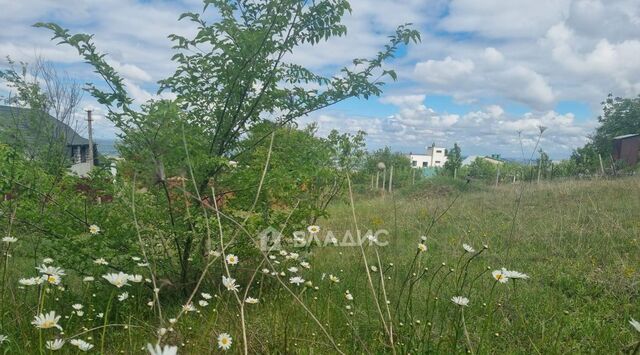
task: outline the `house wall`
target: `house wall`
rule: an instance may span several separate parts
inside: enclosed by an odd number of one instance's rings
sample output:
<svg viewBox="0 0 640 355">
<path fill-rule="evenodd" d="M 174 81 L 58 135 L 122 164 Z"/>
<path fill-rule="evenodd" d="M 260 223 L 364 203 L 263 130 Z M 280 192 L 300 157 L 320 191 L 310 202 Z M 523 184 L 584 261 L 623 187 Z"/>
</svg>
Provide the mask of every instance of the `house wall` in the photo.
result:
<svg viewBox="0 0 640 355">
<path fill-rule="evenodd" d="M 432 167 L 443 167 L 447 160 L 446 152 L 446 148 L 438 147 L 429 147 L 427 150 L 427 156 L 429 156 L 433 159 L 429 166 Z"/>
<path fill-rule="evenodd" d="M 412 163 L 412 168 L 419 168 L 428 167 L 431 160 L 431 156 L 423 155 L 411 154 L 410 157 Z"/>
<path fill-rule="evenodd" d="M 429 147 L 427 150 L 427 154 L 410 154 L 409 156 L 411 160 L 413 168 L 438 167 L 443 167 L 446 161 L 447 161 L 446 150 L 445 148 L 433 147 Z"/>
</svg>

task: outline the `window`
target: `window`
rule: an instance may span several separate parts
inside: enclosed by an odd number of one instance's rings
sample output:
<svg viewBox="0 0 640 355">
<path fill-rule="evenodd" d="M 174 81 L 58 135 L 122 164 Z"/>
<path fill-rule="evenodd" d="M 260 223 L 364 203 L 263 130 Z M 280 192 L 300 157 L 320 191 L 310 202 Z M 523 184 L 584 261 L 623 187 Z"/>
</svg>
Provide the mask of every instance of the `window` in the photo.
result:
<svg viewBox="0 0 640 355">
<path fill-rule="evenodd" d="M 417 161 L 413 160 L 412 162 L 412 166 L 417 166 Z"/>
<path fill-rule="evenodd" d="M 428 162 L 423 162 L 422 165 L 422 167 L 428 167 Z"/>
<path fill-rule="evenodd" d="M 439 164 L 441 162 L 439 161 L 435 161 L 436 164 Z"/>
<path fill-rule="evenodd" d="M 442 150 L 436 150 L 436 153 L 442 153 Z"/>
</svg>

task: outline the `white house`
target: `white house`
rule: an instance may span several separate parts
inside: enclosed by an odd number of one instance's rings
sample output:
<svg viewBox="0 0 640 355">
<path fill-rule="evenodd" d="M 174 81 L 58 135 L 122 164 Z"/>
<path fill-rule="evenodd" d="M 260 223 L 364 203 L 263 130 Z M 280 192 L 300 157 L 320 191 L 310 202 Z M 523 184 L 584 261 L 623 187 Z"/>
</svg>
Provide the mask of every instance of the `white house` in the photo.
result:
<svg viewBox="0 0 640 355">
<path fill-rule="evenodd" d="M 430 146 L 426 148 L 426 154 L 416 154 L 410 153 L 409 157 L 410 157 L 412 166 L 413 168 L 436 167 L 443 167 L 447 159 L 446 153 L 446 149 L 441 147 L 436 147 L 434 143 Z"/>
</svg>

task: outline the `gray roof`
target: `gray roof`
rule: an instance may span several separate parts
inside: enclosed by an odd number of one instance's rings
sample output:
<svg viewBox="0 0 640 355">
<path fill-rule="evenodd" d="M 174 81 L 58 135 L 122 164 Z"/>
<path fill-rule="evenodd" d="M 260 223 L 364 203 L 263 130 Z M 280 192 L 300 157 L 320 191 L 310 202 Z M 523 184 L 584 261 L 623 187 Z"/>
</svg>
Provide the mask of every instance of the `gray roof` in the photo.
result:
<svg viewBox="0 0 640 355">
<path fill-rule="evenodd" d="M 627 134 L 625 135 L 617 136 L 612 139 L 618 140 L 619 139 L 624 139 L 633 137 L 640 136 L 640 134 Z"/>
<path fill-rule="evenodd" d="M 29 143 L 37 141 L 44 143 L 48 142 L 52 139 L 64 139 L 67 145 L 88 145 L 88 139 L 84 138 L 79 135 L 67 124 L 44 112 L 28 108 L 23 108 L 7 106 L 0 106 L 0 139 L 6 139 L 15 138 L 19 136 Z"/>
</svg>

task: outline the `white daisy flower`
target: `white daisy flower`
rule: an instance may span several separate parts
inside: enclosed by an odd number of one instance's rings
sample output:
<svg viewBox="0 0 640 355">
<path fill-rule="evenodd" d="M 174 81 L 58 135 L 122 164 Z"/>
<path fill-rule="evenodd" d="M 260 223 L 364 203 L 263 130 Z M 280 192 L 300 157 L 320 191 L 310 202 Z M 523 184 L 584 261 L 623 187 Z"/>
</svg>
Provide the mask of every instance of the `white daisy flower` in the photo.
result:
<svg viewBox="0 0 640 355">
<path fill-rule="evenodd" d="M 46 276 L 42 277 L 37 277 L 25 278 L 19 279 L 18 283 L 24 286 L 32 286 L 42 284 L 46 278 Z"/>
<path fill-rule="evenodd" d="M 4 343 L 5 342 L 7 342 L 9 338 L 8 337 L 8 336 L 0 334 L 0 345 Z"/>
<path fill-rule="evenodd" d="M 211 294 L 207 293 L 203 293 L 205 292 L 201 293 L 202 298 L 206 299 L 207 300 L 211 299 L 212 298 Z"/>
<path fill-rule="evenodd" d="M 269 255 L 269 259 L 274 260 L 276 259 L 276 256 L 274 255 Z"/>
<path fill-rule="evenodd" d="M 640 331 L 640 322 L 632 318 L 631 319 L 629 322 L 639 333 Z"/>
<path fill-rule="evenodd" d="M 79 348 L 79 350 L 80 350 L 85 352 L 90 350 L 95 346 L 83 340 L 79 339 L 73 339 L 69 342 L 73 345 Z"/>
<path fill-rule="evenodd" d="M 471 246 L 469 244 L 463 243 L 463 245 L 462 245 L 464 250 L 469 253 L 475 253 L 475 249 Z"/>
<path fill-rule="evenodd" d="M 36 316 L 34 316 L 34 320 L 31 322 L 36 328 L 45 329 L 53 328 L 54 327 L 62 331 L 62 327 L 58 323 L 61 317 L 62 316 L 56 316 L 55 310 L 45 314 L 42 313 Z"/>
<path fill-rule="evenodd" d="M 529 276 L 526 274 L 516 271 L 512 271 L 506 270 L 505 272 L 505 276 L 510 279 L 529 279 Z"/>
<path fill-rule="evenodd" d="M 348 289 L 345 294 L 345 298 L 350 301 L 352 301 L 354 299 L 352 295 L 349 291 Z"/>
<path fill-rule="evenodd" d="M 189 303 L 182 306 L 183 310 L 186 312 L 193 312 L 197 310 L 193 305 L 194 304 Z"/>
<path fill-rule="evenodd" d="M 128 280 L 135 283 L 139 283 L 143 281 L 143 276 L 138 274 L 134 275 L 128 275 Z"/>
<path fill-rule="evenodd" d="M 257 299 L 252 297 L 248 297 L 245 299 L 245 303 L 252 304 L 256 304 L 260 301 Z"/>
<path fill-rule="evenodd" d="M 141 258 L 136 256 L 132 256 L 131 259 L 136 262 L 140 261 L 141 259 Z"/>
<path fill-rule="evenodd" d="M 456 304 L 463 307 L 468 306 L 469 300 L 468 298 L 461 296 L 455 296 L 451 298 L 451 301 Z"/>
<path fill-rule="evenodd" d="M 296 267 L 290 267 L 289 266 L 288 271 L 292 273 L 296 273 L 298 272 L 298 268 Z"/>
<path fill-rule="evenodd" d="M 84 315 L 84 311 L 78 310 L 79 311 L 75 311 L 75 313 L 78 317 L 82 317 Z"/>
<path fill-rule="evenodd" d="M 305 281 L 302 277 L 298 276 L 297 276 L 289 278 L 289 282 L 292 284 L 295 284 L 299 286 L 300 285 L 304 283 Z"/>
<path fill-rule="evenodd" d="M 61 268 L 43 264 L 40 266 L 35 268 L 42 274 L 49 275 L 54 275 L 61 276 L 66 275 L 65 270 Z"/>
<path fill-rule="evenodd" d="M 282 250 L 278 253 L 282 256 L 285 256 L 289 253 L 285 250 Z"/>
<path fill-rule="evenodd" d="M 93 235 L 97 235 L 101 230 L 97 225 L 93 224 L 89 226 L 89 233 Z"/>
<path fill-rule="evenodd" d="M 54 262 L 55 261 L 51 258 L 48 257 L 44 258 L 43 258 L 42 262 L 45 264 L 49 264 Z"/>
<path fill-rule="evenodd" d="M 48 349 L 53 351 L 61 349 L 65 343 L 66 342 L 62 339 L 56 339 L 52 341 L 46 341 L 45 346 Z"/>
<path fill-rule="evenodd" d="M 267 274 L 271 271 L 267 268 L 264 268 L 261 270 L 264 274 Z"/>
<path fill-rule="evenodd" d="M 162 347 L 158 344 L 157 343 L 154 347 L 152 344 L 147 344 L 147 349 L 150 355 L 177 355 L 178 353 L 178 347 L 176 346 L 164 345 L 166 346 Z"/>
<path fill-rule="evenodd" d="M 493 278 L 498 282 L 502 283 L 506 283 L 509 279 L 506 275 L 506 270 L 504 269 L 500 270 L 494 270 L 492 273 Z"/>
<path fill-rule="evenodd" d="M 236 283 L 236 281 L 234 278 L 223 276 L 222 278 L 222 282 L 226 289 L 230 291 L 235 291 L 236 293 L 239 289 L 239 287 Z"/>
<path fill-rule="evenodd" d="M 132 276 L 125 273 L 121 272 L 117 273 L 111 273 L 103 275 L 102 277 L 112 284 L 118 288 L 129 285 L 128 281 L 129 281 L 131 277 Z"/>
<path fill-rule="evenodd" d="M 371 265 L 370 268 L 372 272 L 377 272 L 378 270 L 377 266 L 373 265 Z"/>
<path fill-rule="evenodd" d="M 149 265 L 149 263 L 145 263 L 147 262 L 143 263 L 137 263 L 137 266 L 140 267 L 148 267 Z"/>
<path fill-rule="evenodd" d="M 95 278 L 91 276 L 88 276 L 83 278 L 83 282 L 91 282 L 95 281 Z"/>
<path fill-rule="evenodd" d="M 61 277 L 58 275 L 46 275 L 46 281 L 50 284 L 55 285 L 59 285 L 61 282 Z"/>
<path fill-rule="evenodd" d="M 121 302 L 129 298 L 129 296 L 128 292 L 124 292 L 118 295 L 118 300 Z"/>
<path fill-rule="evenodd" d="M 312 225 L 307 227 L 308 232 L 312 234 L 316 234 L 320 232 L 320 227 L 316 225 Z"/>
<path fill-rule="evenodd" d="M 225 351 L 230 349 L 232 344 L 232 337 L 227 333 L 222 333 L 218 335 L 217 339 L 218 347 L 223 350 Z"/>
<path fill-rule="evenodd" d="M 2 242 L 7 243 L 14 243 L 18 241 L 18 239 L 14 237 L 3 237 L 2 240 Z"/>
<path fill-rule="evenodd" d="M 101 265 L 108 265 L 109 263 L 103 258 L 99 258 L 95 260 L 94 259 L 94 264 Z"/>
<path fill-rule="evenodd" d="M 330 274 L 329 276 L 329 280 L 334 283 L 339 283 L 340 281 L 340 280 L 337 276 Z"/>
<path fill-rule="evenodd" d="M 197 303 L 202 307 L 204 307 L 208 306 L 209 303 L 205 300 L 201 300 Z"/>
<path fill-rule="evenodd" d="M 299 254 L 294 252 L 292 252 L 288 254 L 285 258 L 285 259 L 290 260 L 297 260 L 299 258 Z"/>
<path fill-rule="evenodd" d="M 233 254 L 228 254 L 225 259 L 228 265 L 234 265 L 238 264 L 239 260 L 237 256 Z"/>
<path fill-rule="evenodd" d="M 427 247 L 426 245 L 422 243 L 418 243 L 417 249 L 418 247 L 419 252 L 425 252 L 427 251 Z"/>
<path fill-rule="evenodd" d="M 301 266 L 307 269 L 310 269 L 311 266 L 310 263 L 306 262 L 307 261 L 302 261 L 301 263 L 300 261 L 300 266 Z"/>
<path fill-rule="evenodd" d="M 82 304 L 76 303 L 77 304 L 73 304 L 72 307 L 75 310 L 82 310 L 84 306 Z"/>
</svg>

